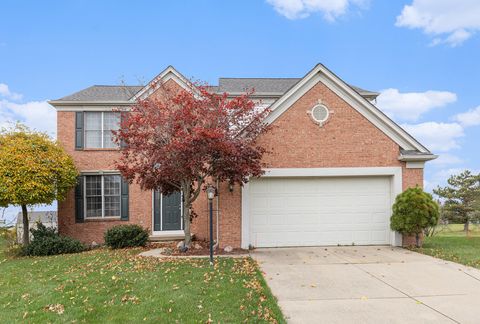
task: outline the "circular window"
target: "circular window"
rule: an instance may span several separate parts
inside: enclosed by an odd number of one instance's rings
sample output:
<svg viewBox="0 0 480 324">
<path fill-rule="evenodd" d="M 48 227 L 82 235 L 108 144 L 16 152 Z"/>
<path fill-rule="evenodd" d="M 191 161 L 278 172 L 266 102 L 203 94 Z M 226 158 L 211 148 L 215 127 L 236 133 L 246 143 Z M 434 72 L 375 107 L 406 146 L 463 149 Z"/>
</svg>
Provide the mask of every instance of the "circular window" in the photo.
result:
<svg viewBox="0 0 480 324">
<path fill-rule="evenodd" d="M 328 119 L 329 115 L 329 111 L 327 107 L 321 104 L 314 106 L 311 111 L 311 115 L 313 120 L 318 123 L 323 123 Z"/>
</svg>

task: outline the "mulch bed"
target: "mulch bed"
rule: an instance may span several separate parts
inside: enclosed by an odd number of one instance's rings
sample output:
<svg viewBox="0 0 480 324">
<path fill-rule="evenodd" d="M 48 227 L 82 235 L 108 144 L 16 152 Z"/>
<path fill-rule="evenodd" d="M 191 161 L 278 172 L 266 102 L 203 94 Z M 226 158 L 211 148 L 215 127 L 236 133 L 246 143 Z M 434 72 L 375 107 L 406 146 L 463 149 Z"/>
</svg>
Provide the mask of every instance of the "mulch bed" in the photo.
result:
<svg viewBox="0 0 480 324">
<path fill-rule="evenodd" d="M 180 251 L 177 247 L 178 242 L 172 241 L 174 242 L 153 242 L 149 243 L 148 248 L 153 249 L 163 248 L 164 250 L 163 255 L 170 256 L 209 256 L 210 251 L 209 248 L 209 243 L 205 241 L 193 241 L 191 245 L 190 249 L 185 252 Z M 227 252 L 222 249 L 218 248 L 214 250 L 214 255 L 234 255 L 245 254 L 249 252 L 239 248 L 234 248 L 231 252 Z"/>
</svg>

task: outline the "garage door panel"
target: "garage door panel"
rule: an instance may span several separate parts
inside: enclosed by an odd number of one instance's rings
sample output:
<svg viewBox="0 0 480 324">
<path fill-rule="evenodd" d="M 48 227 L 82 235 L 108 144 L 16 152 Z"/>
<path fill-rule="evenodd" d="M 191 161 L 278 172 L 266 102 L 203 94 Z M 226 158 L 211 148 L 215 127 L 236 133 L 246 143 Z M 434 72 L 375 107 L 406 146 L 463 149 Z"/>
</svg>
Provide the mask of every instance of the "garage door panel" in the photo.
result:
<svg viewBox="0 0 480 324">
<path fill-rule="evenodd" d="M 253 180 L 250 184 L 249 188 L 251 227 L 250 235 L 252 244 L 258 247 L 281 246 L 289 246 L 371 244 L 388 244 L 390 232 L 389 227 L 389 219 L 391 202 L 390 193 L 390 177 L 346 177 L 344 178 L 264 178 Z"/>
</svg>

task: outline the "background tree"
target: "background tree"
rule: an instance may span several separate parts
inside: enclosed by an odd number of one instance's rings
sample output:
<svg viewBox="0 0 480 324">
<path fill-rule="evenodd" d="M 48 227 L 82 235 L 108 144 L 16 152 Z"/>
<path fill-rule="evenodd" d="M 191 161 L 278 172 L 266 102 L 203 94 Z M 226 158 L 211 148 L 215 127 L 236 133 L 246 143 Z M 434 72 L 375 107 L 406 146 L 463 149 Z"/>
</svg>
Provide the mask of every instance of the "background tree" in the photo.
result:
<svg viewBox="0 0 480 324">
<path fill-rule="evenodd" d="M 25 126 L 18 124 L 13 128 L 0 130 L 0 205 L 4 206 L 13 205 L 21 206 L 22 211 L 24 244 L 29 244 L 29 223 L 27 206 L 42 204 L 50 204 L 55 200 L 62 200 L 69 189 L 75 185 L 78 173 L 70 156 L 56 142 L 51 140 L 46 134 L 31 131 Z"/>
<path fill-rule="evenodd" d="M 478 204 L 478 198 L 480 195 L 480 174 L 476 175 L 471 173 L 468 169 L 457 175 L 452 175 L 448 180 L 448 186 L 444 187 L 438 187 L 432 191 L 444 201 L 444 209 L 452 220 L 463 223 L 465 232 L 469 234 L 469 225 L 472 220 L 478 219 L 480 215 L 477 204 Z"/>
<path fill-rule="evenodd" d="M 251 176 L 259 176 L 263 173 L 261 159 L 266 150 L 257 143 L 258 135 L 266 131 L 268 127 L 262 122 L 269 111 L 256 109 L 254 103 L 250 98 L 251 92 L 233 99 L 228 98 L 228 94 L 218 94 L 210 93 L 207 86 L 193 84 L 186 90 L 160 83 L 158 92 L 162 95 L 136 102 L 129 113 L 123 112 L 121 127 L 119 131 L 115 133 L 117 141 L 125 144 L 121 159 L 117 163 L 117 167 L 125 178 L 132 182 L 135 178 L 143 190 L 159 190 L 166 196 L 175 191 L 182 191 L 185 241 L 185 247 L 189 248 L 191 241 L 190 227 L 192 212 L 192 204 L 198 196 L 207 181 L 227 181 L 242 185 Z"/>
<path fill-rule="evenodd" d="M 392 208 L 391 225 L 391 229 L 407 235 L 415 235 L 416 241 L 416 247 L 420 246 L 419 234 L 425 229 L 437 225 L 439 217 L 439 208 L 437 203 L 433 199 L 431 195 L 425 192 L 421 188 L 418 187 L 414 188 L 410 188 L 398 195 Z"/>
</svg>

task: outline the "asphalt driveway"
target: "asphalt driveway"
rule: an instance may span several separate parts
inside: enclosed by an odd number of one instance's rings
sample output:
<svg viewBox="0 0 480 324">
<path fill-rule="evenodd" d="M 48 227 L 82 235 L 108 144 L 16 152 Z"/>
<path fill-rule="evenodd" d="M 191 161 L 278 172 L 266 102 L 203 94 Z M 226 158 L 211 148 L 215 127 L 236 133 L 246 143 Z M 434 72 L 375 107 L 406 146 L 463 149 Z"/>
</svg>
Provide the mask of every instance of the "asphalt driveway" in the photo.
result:
<svg viewBox="0 0 480 324">
<path fill-rule="evenodd" d="M 371 246 L 363 247 L 326 247 L 258 249 L 252 253 L 252 257 L 257 260 L 273 293 L 277 297 L 281 308 L 289 323 L 480 323 L 480 271 L 478 270 L 399 248 Z"/>
</svg>

